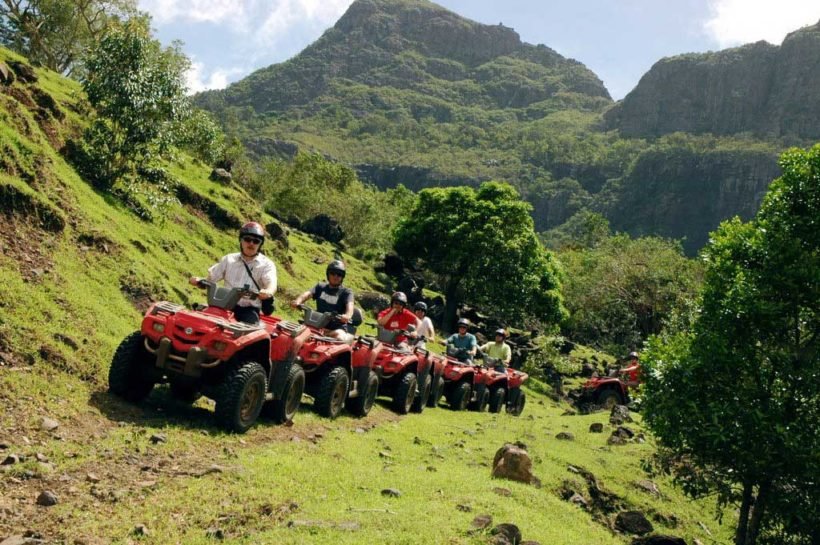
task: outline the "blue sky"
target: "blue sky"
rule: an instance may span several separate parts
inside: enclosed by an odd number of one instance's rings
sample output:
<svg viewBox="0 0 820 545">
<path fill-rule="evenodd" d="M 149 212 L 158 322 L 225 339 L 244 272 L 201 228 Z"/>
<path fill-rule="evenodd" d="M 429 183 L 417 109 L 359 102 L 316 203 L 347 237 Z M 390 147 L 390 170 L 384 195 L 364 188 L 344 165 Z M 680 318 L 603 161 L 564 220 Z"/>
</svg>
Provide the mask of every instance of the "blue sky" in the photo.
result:
<svg viewBox="0 0 820 545">
<path fill-rule="evenodd" d="M 820 0 L 438 0 L 439 4 L 463 16 L 485 24 L 503 24 L 516 30 L 524 41 L 533 44 L 543 43 L 565 56 L 581 61 L 600 77 L 615 99 L 620 99 L 636 85 L 643 74 L 660 58 L 681 53 L 715 50 L 761 40 L 779 44 L 787 32 L 820 21 Z M 194 62 L 187 81 L 192 91 L 223 87 L 248 75 L 256 69 L 287 60 L 315 40 L 345 12 L 353 0 L 139 0 L 140 7 L 151 14 L 158 37 L 166 44 L 176 39 L 184 42 L 183 50 Z"/>
</svg>

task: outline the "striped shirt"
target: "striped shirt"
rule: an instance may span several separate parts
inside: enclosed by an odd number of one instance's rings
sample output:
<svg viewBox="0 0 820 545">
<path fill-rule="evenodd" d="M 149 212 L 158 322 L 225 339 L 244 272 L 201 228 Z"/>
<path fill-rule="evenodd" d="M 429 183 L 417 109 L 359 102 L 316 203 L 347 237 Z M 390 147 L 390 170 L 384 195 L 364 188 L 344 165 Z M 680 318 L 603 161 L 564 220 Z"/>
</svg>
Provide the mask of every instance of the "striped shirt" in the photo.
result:
<svg viewBox="0 0 820 545">
<path fill-rule="evenodd" d="M 217 263 L 210 267 L 208 271 L 208 280 L 215 283 L 220 280 L 224 280 L 224 286 L 228 288 L 242 288 L 247 284 L 253 292 L 257 290 L 244 265 L 240 253 L 233 253 L 225 256 Z M 277 287 L 277 276 L 275 264 L 268 258 L 261 254 L 257 254 L 252 260 L 245 262 L 259 288 L 273 295 Z M 257 299 L 251 299 L 244 297 L 239 301 L 238 306 L 248 306 L 261 307 L 261 302 Z"/>
</svg>

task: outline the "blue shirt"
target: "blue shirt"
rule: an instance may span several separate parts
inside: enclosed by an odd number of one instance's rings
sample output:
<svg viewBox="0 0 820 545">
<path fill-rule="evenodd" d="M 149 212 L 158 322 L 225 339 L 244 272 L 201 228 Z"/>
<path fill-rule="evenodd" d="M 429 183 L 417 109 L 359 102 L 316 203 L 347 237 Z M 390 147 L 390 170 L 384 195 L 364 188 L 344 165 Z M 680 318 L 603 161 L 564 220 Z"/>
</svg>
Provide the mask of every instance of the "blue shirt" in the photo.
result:
<svg viewBox="0 0 820 545">
<path fill-rule="evenodd" d="M 447 340 L 447 344 L 455 346 L 456 348 L 470 350 L 477 346 L 477 339 L 473 334 L 467 333 L 463 336 L 461 336 L 457 333 L 450 336 Z"/>
</svg>

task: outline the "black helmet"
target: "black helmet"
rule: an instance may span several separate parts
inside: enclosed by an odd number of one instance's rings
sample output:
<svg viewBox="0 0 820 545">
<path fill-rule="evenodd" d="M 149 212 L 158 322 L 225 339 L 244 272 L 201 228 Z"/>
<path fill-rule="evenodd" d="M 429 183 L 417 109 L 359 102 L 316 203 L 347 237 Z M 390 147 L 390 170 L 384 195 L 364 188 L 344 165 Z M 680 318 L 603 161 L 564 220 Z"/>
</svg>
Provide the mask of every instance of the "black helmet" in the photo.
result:
<svg viewBox="0 0 820 545">
<path fill-rule="evenodd" d="M 261 239 L 263 243 L 265 239 L 265 231 L 261 224 L 254 222 L 247 222 L 240 228 L 239 233 L 239 237 L 241 238 L 244 236 L 253 236 Z"/>
<path fill-rule="evenodd" d="M 496 330 L 495 333 L 496 336 L 501 335 L 504 339 L 507 336 L 505 330 L 502 328 L 500 328 Z"/>
<path fill-rule="evenodd" d="M 460 318 L 457 322 L 457 327 L 463 327 L 461 326 L 468 327 L 469 329 L 470 324 L 469 320 L 465 318 Z"/>
<path fill-rule="evenodd" d="M 336 259 L 329 263 L 326 269 L 326 277 L 328 277 L 331 273 L 335 273 L 340 275 L 344 279 L 346 272 L 346 267 L 343 261 Z"/>
<path fill-rule="evenodd" d="M 629 353 L 628 358 L 631 359 L 638 359 L 638 353 L 634 351 L 633 351 Z"/>
<path fill-rule="evenodd" d="M 397 291 L 392 294 L 391 299 L 391 304 L 398 302 L 405 307 L 407 306 L 408 302 L 407 296 L 403 292 Z"/>
<path fill-rule="evenodd" d="M 420 310 L 426 312 L 428 308 L 426 303 L 422 301 L 417 301 L 414 306 L 414 310 Z"/>
</svg>

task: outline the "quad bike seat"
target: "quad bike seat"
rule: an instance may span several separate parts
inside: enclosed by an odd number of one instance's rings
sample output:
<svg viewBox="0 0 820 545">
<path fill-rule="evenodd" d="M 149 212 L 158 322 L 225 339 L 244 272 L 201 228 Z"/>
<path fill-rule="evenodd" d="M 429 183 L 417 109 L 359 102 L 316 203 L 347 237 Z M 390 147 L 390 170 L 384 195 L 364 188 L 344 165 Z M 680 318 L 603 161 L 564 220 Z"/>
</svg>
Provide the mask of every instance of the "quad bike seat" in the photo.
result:
<svg viewBox="0 0 820 545">
<path fill-rule="evenodd" d="M 347 344 L 351 344 L 354 339 L 348 340 L 342 340 L 331 337 L 319 335 L 312 335 L 311 339 L 331 344 L 338 344 L 342 345 Z"/>
<path fill-rule="evenodd" d="M 408 348 L 404 348 L 391 346 L 386 346 L 388 347 L 384 347 L 389 351 L 398 354 L 405 355 L 409 355 L 413 354 L 413 351 Z"/>
</svg>

